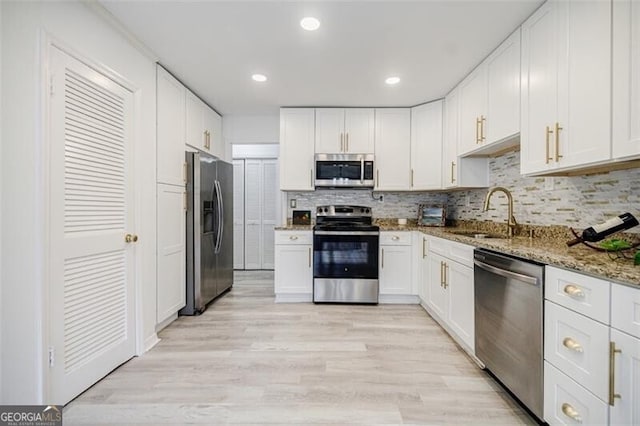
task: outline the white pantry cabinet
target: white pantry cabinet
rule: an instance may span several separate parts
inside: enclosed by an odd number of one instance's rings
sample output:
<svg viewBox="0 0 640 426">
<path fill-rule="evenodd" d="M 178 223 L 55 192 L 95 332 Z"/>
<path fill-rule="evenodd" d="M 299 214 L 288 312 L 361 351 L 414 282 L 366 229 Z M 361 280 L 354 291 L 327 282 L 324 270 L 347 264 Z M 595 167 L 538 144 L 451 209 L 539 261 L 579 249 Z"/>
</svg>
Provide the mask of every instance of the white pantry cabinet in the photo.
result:
<svg viewBox="0 0 640 426">
<path fill-rule="evenodd" d="M 617 159 L 632 159 L 640 156 L 640 92 L 640 3 L 634 0 L 615 0 L 613 4 L 613 69 L 612 127 L 612 158 Z"/>
<path fill-rule="evenodd" d="M 379 271 L 380 295 L 412 295 L 412 269 L 411 261 L 412 257 L 411 234 L 409 231 L 397 232 L 386 231 L 380 233 Z"/>
<path fill-rule="evenodd" d="M 205 105 L 203 111 L 203 118 L 204 128 L 208 135 L 208 151 L 213 155 L 221 159 L 226 160 L 225 144 L 222 135 L 222 119 L 220 115 L 210 108 Z"/>
<path fill-rule="evenodd" d="M 186 126 L 185 139 L 188 146 L 216 156 L 222 159 L 226 159 L 226 149 L 222 135 L 222 120 L 219 114 L 210 108 L 191 91 L 186 90 L 186 116 L 185 120 Z"/>
<path fill-rule="evenodd" d="M 184 145 L 185 127 L 185 96 L 186 90 L 182 84 L 167 72 L 164 68 L 157 66 L 157 119 L 156 123 L 157 129 L 157 182 L 167 184 L 184 186 L 186 182 Z"/>
<path fill-rule="evenodd" d="M 444 103 L 444 124 L 442 156 L 442 189 L 457 188 L 488 187 L 488 158 L 460 158 L 458 155 L 459 129 L 458 122 L 459 93 L 457 87 L 446 96 Z"/>
<path fill-rule="evenodd" d="M 410 189 L 410 158 L 411 136 L 411 110 L 407 108 L 384 108 L 375 110 L 375 160 L 376 164 L 375 191 L 406 191 Z"/>
<path fill-rule="evenodd" d="M 312 300 L 313 270 L 312 231 L 275 231 L 275 245 L 274 288 L 276 296 L 276 302 L 299 302 Z"/>
<path fill-rule="evenodd" d="M 313 108 L 280 108 L 280 189 L 284 191 L 290 190 L 309 191 L 314 191 L 314 145 L 315 123 L 315 112 Z"/>
<path fill-rule="evenodd" d="M 611 1 L 548 0 L 522 25 L 521 132 L 521 173 L 531 175 L 556 174 L 581 168 L 610 159 L 611 141 Z"/>
<path fill-rule="evenodd" d="M 185 243 L 186 225 L 185 208 L 186 210 L 185 191 L 184 186 L 167 185 L 159 183 L 157 187 L 157 311 L 156 320 L 159 325 L 185 306 L 186 300 L 186 248 Z"/>
<path fill-rule="evenodd" d="M 481 63 L 458 87 L 460 95 L 459 144 L 460 155 L 464 156 L 468 154 L 477 155 L 490 154 L 505 149 L 501 142 L 512 139 L 520 130 L 520 28 L 512 34 Z"/>
<path fill-rule="evenodd" d="M 412 190 L 430 190 L 442 188 L 442 158 L 443 136 L 443 101 L 441 100 L 411 108 L 411 150 L 410 154 L 411 170 L 410 186 Z"/>
<path fill-rule="evenodd" d="M 374 121 L 375 117 L 373 108 L 316 108 L 315 141 L 315 153 L 374 153 L 374 136 L 375 128 Z"/>
</svg>

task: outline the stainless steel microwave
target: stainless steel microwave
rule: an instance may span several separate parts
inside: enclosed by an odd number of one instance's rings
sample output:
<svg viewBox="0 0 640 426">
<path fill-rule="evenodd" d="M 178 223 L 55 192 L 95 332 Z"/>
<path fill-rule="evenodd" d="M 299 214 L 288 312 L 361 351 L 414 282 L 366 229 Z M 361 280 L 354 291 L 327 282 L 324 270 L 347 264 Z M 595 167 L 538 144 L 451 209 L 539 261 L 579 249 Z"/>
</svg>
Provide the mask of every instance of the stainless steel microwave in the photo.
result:
<svg viewBox="0 0 640 426">
<path fill-rule="evenodd" d="M 374 154 L 315 154 L 315 188 L 374 188 Z"/>
</svg>

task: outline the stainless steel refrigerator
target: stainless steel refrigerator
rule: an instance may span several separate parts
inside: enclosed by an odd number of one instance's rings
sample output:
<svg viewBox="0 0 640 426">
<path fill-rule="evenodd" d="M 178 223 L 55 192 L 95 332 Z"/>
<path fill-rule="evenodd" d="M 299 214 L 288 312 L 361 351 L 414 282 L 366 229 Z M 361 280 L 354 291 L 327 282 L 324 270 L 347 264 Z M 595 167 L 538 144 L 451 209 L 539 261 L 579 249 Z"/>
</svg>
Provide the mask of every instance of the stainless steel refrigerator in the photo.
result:
<svg viewBox="0 0 640 426">
<path fill-rule="evenodd" d="M 188 171 L 187 190 L 187 212 L 186 237 L 187 249 L 186 306 L 180 311 L 180 315 L 195 315 L 203 312 L 211 301 L 233 286 L 233 166 L 215 157 L 202 153 L 186 152 L 186 159 Z"/>
</svg>

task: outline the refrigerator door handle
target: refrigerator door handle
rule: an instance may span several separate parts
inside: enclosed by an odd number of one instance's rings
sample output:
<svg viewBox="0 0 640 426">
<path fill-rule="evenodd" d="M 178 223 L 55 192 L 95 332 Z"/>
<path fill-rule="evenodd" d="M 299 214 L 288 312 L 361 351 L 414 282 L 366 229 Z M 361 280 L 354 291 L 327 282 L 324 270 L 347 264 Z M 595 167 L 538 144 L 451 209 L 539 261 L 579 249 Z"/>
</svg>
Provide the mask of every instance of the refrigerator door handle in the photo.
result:
<svg viewBox="0 0 640 426">
<path fill-rule="evenodd" d="M 215 248 L 215 252 L 216 254 L 220 253 L 222 243 L 223 233 L 223 219 L 224 209 L 220 183 L 217 179 L 215 182 L 216 191 L 216 195 L 218 200 L 217 204 L 218 208 L 218 233 Z"/>
</svg>

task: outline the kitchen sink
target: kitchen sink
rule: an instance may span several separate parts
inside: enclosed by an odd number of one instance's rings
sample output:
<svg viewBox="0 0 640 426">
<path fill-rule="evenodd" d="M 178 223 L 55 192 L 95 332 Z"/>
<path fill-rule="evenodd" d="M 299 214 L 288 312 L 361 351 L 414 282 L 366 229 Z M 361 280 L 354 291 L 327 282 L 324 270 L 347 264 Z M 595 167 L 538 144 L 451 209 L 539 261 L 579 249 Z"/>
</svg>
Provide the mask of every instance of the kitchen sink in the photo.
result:
<svg viewBox="0 0 640 426">
<path fill-rule="evenodd" d="M 478 239 L 484 239 L 488 238 L 493 239 L 504 239 L 509 238 L 505 235 L 489 233 L 481 231 L 475 231 L 445 231 L 452 234 L 457 235 Z"/>
</svg>

